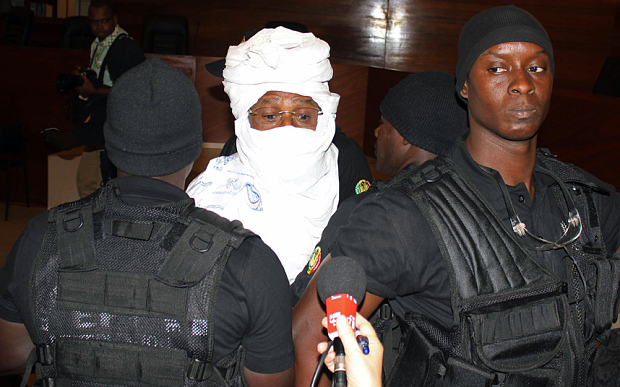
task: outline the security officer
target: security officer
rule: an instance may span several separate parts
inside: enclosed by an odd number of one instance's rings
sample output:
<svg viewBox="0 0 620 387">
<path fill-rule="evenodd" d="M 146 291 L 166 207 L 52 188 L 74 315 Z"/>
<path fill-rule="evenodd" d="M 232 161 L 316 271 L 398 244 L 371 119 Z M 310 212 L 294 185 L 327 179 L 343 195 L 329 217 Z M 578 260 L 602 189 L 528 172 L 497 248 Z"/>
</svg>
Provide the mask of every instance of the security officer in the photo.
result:
<svg viewBox="0 0 620 387">
<path fill-rule="evenodd" d="M 583 386 L 603 376 L 593 369 L 597 346 L 609 336 L 611 323 L 615 318 L 620 274 L 617 251 L 620 245 L 620 196 L 613 188 L 580 169 L 556 160 L 548 151 L 536 151 L 538 130 L 547 115 L 553 82 L 554 64 L 552 47 L 546 31 L 533 16 L 514 6 L 491 8 L 473 17 L 460 32 L 456 91 L 468 104 L 470 134 L 446 155 L 415 168 L 406 168 L 386 187 L 363 201 L 349 218 L 348 224 L 339 228 L 330 253 L 334 256 L 346 255 L 360 261 L 368 278 L 367 292 L 361 311 L 368 316 L 383 299 L 389 299 L 391 307 L 409 330 L 399 369 L 390 376 L 392 385 L 500 386 Z M 315 365 L 303 354 L 310 353 L 320 338 L 321 311 L 312 280 L 294 312 L 294 331 L 300 380 L 304 380 Z"/>
<path fill-rule="evenodd" d="M 186 178 L 201 150 L 202 136 L 200 101 L 193 84 L 180 72 L 153 58 L 135 67 L 118 80 L 110 94 L 105 132 L 110 158 L 118 166 L 120 175 L 88 198 L 62 205 L 33 219 L 15 244 L 0 275 L 0 372 L 29 372 L 34 362 L 40 380 L 62 385 L 71 381 L 109 385 L 257 385 L 290 385 L 293 379 L 293 347 L 291 334 L 290 287 L 277 257 L 260 239 L 237 222 L 231 222 L 203 209 L 197 209 L 183 190 Z"/>
</svg>

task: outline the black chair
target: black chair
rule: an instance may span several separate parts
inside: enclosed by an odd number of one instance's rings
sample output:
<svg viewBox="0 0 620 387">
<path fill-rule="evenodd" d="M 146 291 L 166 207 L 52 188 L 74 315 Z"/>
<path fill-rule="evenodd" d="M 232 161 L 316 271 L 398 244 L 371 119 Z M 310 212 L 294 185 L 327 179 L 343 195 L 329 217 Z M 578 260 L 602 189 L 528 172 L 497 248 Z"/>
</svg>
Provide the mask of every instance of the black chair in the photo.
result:
<svg viewBox="0 0 620 387">
<path fill-rule="evenodd" d="M 11 178 L 10 174 L 11 168 L 22 168 L 26 197 L 26 205 L 30 208 L 29 199 L 29 191 L 26 168 L 26 164 L 25 141 L 23 137 L 23 130 L 21 124 L 4 124 L 0 126 L 0 171 L 6 171 L 6 185 L 5 208 L 5 222 L 8 218 L 10 195 L 10 184 Z"/>
<path fill-rule="evenodd" d="M 62 27 L 62 38 L 61 47 L 75 49 L 89 49 L 92 42 L 94 41 L 95 37 L 92 33 L 89 25 L 87 16 L 72 16 L 64 19 Z"/>
<path fill-rule="evenodd" d="M 6 22 L 4 32 L 0 44 L 19 46 L 26 46 L 29 40 L 34 16 L 33 12 L 25 7 L 12 7 L 6 17 Z"/>
<path fill-rule="evenodd" d="M 142 48 L 145 53 L 183 55 L 189 55 L 189 34 L 188 19 L 182 16 L 170 15 L 150 15 L 145 17 L 142 33 L 141 42 Z"/>
</svg>

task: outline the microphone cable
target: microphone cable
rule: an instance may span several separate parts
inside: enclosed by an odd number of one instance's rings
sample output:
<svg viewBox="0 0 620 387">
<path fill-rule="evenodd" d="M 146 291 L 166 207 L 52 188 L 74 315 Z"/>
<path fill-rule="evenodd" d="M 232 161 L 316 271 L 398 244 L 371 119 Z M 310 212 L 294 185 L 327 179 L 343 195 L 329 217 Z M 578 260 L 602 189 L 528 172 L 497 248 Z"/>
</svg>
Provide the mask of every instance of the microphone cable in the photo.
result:
<svg viewBox="0 0 620 387">
<path fill-rule="evenodd" d="M 321 369 L 324 363 L 324 361 L 329 351 L 333 345 L 333 341 L 328 341 L 328 346 L 326 350 L 321 355 L 319 359 L 319 363 L 318 363 L 311 381 L 310 387 L 316 387 Z M 333 386 L 333 381 L 332 384 Z"/>
</svg>

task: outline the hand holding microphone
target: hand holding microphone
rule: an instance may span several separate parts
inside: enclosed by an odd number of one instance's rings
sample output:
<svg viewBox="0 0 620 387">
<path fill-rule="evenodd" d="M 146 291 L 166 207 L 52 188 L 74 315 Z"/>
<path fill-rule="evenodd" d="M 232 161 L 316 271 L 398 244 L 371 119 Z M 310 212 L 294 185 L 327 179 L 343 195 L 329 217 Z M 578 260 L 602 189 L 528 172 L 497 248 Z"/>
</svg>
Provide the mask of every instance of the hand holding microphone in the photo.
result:
<svg viewBox="0 0 620 387">
<path fill-rule="evenodd" d="M 357 313 L 356 320 L 356 326 L 360 334 L 368 337 L 369 347 L 369 353 L 365 354 L 359 345 L 356 334 L 348 324 L 346 318 L 342 316 L 337 319 L 337 329 L 346 353 L 344 361 L 347 374 L 348 387 L 381 387 L 382 371 L 383 348 L 371 324 L 362 316 Z M 329 370 L 333 372 L 336 354 L 331 349 L 325 360 L 325 364 Z M 328 347 L 327 342 L 321 342 L 317 348 L 319 353 L 323 353 Z M 327 318 L 323 318 L 323 326 L 327 327 L 328 322 Z"/>
</svg>

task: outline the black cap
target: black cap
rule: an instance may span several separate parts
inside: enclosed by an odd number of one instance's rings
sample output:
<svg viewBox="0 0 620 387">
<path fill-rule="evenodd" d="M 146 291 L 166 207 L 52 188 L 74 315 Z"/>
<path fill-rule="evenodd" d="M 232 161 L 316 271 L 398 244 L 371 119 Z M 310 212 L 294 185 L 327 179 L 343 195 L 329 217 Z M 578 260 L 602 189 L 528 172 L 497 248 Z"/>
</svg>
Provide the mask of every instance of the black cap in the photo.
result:
<svg viewBox="0 0 620 387">
<path fill-rule="evenodd" d="M 546 30 L 536 18 L 526 11 L 512 5 L 491 8 L 481 12 L 470 19 L 463 28 L 459 36 L 458 55 L 458 62 L 456 70 L 456 91 L 460 98 L 467 102 L 460 94 L 462 88 L 473 64 L 484 51 L 497 44 L 509 42 L 525 42 L 537 44 L 549 55 L 552 73 L 554 70 L 553 48 Z"/>
<path fill-rule="evenodd" d="M 409 75 L 389 91 L 379 107 L 383 116 L 398 132 L 409 143 L 417 147 L 438 155 L 445 155 L 457 140 L 463 137 L 467 130 L 467 113 L 465 105 L 458 98 L 454 90 L 455 80 L 454 76 L 444 72 L 422 72 Z"/>
</svg>

